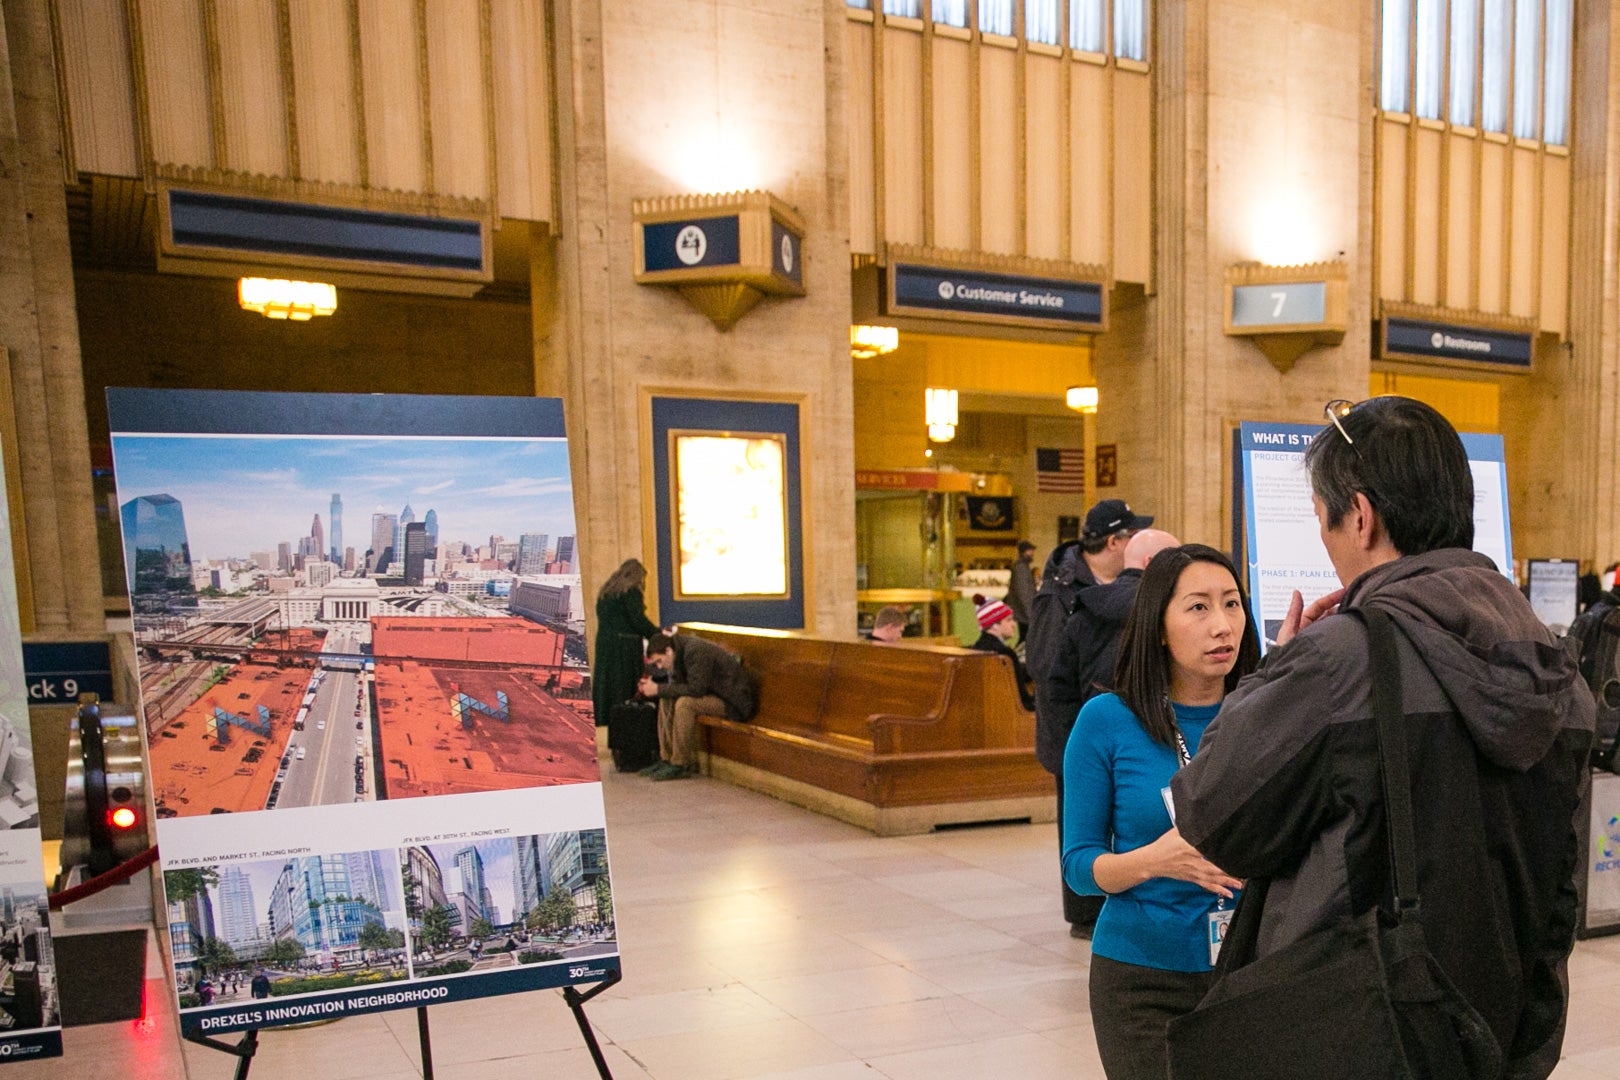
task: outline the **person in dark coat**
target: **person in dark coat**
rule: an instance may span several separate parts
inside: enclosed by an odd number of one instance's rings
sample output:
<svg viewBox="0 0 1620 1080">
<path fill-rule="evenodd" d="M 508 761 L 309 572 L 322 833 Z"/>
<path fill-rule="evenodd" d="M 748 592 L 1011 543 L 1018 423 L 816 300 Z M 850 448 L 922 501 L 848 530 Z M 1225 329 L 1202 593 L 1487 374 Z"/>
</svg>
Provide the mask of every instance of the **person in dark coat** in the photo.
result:
<svg viewBox="0 0 1620 1080">
<path fill-rule="evenodd" d="M 671 675 L 663 686 L 644 676 L 638 688 L 643 696 L 658 698 L 659 711 L 658 724 L 661 761 L 642 772 L 655 780 L 671 780 L 686 777 L 696 770 L 698 716 L 722 716 L 739 722 L 752 719 L 758 701 L 752 679 L 739 656 L 718 643 L 686 633 L 672 635 L 657 633 L 648 641 L 648 663 Z"/>
<path fill-rule="evenodd" d="M 603 585 L 596 601 L 595 662 L 592 687 L 595 721 L 598 726 L 607 724 L 611 709 L 636 696 L 638 682 L 644 672 L 643 641 L 658 632 L 659 628 L 647 618 L 642 590 L 646 577 L 646 568 L 634 558 L 625 561 Z"/>
<path fill-rule="evenodd" d="M 1036 546 L 1028 540 L 1021 540 L 1017 546 L 1017 558 L 1011 568 L 1006 602 L 1013 611 L 1021 642 L 1027 639 L 1037 588 L 1032 562 Z"/>
<path fill-rule="evenodd" d="M 1023 662 L 1006 642 L 1016 634 L 1016 624 L 1012 610 L 1004 601 L 988 600 L 982 596 L 975 596 L 976 616 L 982 633 L 970 648 L 1007 657 L 1013 664 L 1018 691 L 1023 707 L 1033 711 L 1034 701 L 1029 675 Z"/>
<path fill-rule="evenodd" d="M 1567 1004 L 1567 963 L 1580 910 L 1575 878 L 1595 705 L 1575 663 L 1491 559 L 1474 551 L 1474 486 L 1467 454 L 1456 432 L 1437 411 L 1412 399 L 1386 395 L 1356 404 L 1334 402 L 1304 457 L 1324 545 L 1343 588 L 1305 605 L 1296 591 L 1272 649 L 1259 669 L 1228 695 L 1191 763 L 1170 781 L 1177 828 L 1207 859 L 1249 884 L 1238 918 L 1255 931 L 1253 954 L 1262 959 L 1375 907 L 1394 911 L 1385 809 L 1370 691 L 1374 679 L 1363 622 L 1339 611 L 1382 608 L 1397 627 L 1402 722 L 1407 736 L 1420 908 L 1413 910 L 1432 958 L 1494 1035 L 1504 1059 L 1501 1078 L 1544 1080 L 1558 1063 Z M 1287 1064 L 1272 1051 L 1271 1069 Z"/>
</svg>

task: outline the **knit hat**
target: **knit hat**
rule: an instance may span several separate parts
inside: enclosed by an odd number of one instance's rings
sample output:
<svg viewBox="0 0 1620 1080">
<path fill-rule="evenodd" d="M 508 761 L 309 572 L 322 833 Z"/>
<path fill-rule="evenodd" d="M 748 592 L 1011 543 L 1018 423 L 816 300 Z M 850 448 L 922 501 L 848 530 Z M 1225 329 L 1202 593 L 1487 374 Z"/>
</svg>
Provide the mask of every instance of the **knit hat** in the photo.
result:
<svg viewBox="0 0 1620 1080">
<path fill-rule="evenodd" d="M 1010 607 L 1001 600 L 987 599 L 981 596 L 975 596 L 977 622 L 982 630 L 987 630 L 1004 619 L 1012 617 L 1013 613 Z"/>
</svg>

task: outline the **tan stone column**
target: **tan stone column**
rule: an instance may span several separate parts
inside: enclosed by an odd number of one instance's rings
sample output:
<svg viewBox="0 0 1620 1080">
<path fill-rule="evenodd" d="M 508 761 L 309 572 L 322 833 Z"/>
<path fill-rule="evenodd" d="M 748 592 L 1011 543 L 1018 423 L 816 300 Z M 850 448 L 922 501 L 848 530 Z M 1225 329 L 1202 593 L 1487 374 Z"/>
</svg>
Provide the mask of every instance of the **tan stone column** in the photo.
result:
<svg viewBox="0 0 1620 1080">
<path fill-rule="evenodd" d="M 1546 463 L 1546 480 L 1531 485 L 1533 510 L 1554 512 L 1552 505 L 1537 506 L 1535 495 L 1544 492 L 1568 529 L 1564 539 L 1581 555 L 1594 557 L 1598 571 L 1620 555 L 1620 428 L 1615 411 L 1620 402 L 1620 101 L 1620 54 L 1610 40 L 1616 7 L 1613 0 L 1576 6 L 1573 156 L 1570 321 L 1570 348 L 1561 414 L 1549 440 L 1560 452 Z"/>
<path fill-rule="evenodd" d="M 94 515 L 74 289 L 65 204 L 62 132 L 47 0 L 6 0 L 0 46 L 0 345 L 8 354 L 14 408 L 0 423 L 17 436 L 28 562 L 18 570 L 29 579 L 20 594 L 32 593 L 32 610 L 23 613 L 24 628 L 44 635 L 101 634 L 105 628 Z"/>
<path fill-rule="evenodd" d="M 846 344 L 851 302 L 841 37 L 846 17 L 842 8 L 816 0 L 772 0 L 698 8 L 619 5 L 603 0 L 568 0 L 551 5 L 557 78 L 558 218 L 556 241 L 535 244 L 531 274 L 538 391 L 565 396 L 588 595 L 624 558 L 635 556 L 655 568 L 654 538 L 643 525 L 651 458 L 641 412 L 649 392 L 750 399 L 789 395 L 800 399 L 801 452 L 810 468 L 803 492 L 805 623 L 821 633 L 854 633 L 853 376 Z M 802 253 L 807 297 L 766 300 L 723 333 L 672 290 L 639 286 L 633 280 L 632 201 L 650 196 L 720 192 L 755 187 L 770 190 L 797 210 L 809 228 Z"/>
<path fill-rule="evenodd" d="M 1155 269 L 1153 286 L 1140 301 L 1133 290 L 1116 289 L 1110 332 L 1099 341 L 1096 360 L 1102 400 L 1098 440 L 1120 443 L 1120 493 L 1185 540 L 1228 546 L 1230 527 L 1229 463 L 1232 425 L 1245 420 L 1319 423 L 1322 403 L 1334 397 L 1366 397 L 1370 367 L 1372 134 L 1369 105 L 1377 6 L 1289 0 L 1263 5 L 1237 0 L 1167 0 L 1155 6 Z M 1224 268 L 1240 262 L 1294 263 L 1340 259 L 1349 262 L 1351 303 L 1349 331 L 1341 345 L 1308 351 L 1287 374 L 1278 371 L 1250 341 L 1223 334 Z"/>
</svg>

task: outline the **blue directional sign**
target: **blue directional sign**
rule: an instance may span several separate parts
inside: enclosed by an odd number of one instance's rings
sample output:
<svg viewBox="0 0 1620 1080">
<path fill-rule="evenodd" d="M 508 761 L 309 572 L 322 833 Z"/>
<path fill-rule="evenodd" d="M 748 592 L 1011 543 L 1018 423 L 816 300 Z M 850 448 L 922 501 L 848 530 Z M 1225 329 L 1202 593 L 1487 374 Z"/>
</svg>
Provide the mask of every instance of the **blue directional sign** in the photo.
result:
<svg viewBox="0 0 1620 1080">
<path fill-rule="evenodd" d="M 114 689 L 110 666 L 110 652 L 106 642 L 50 642 L 22 644 L 29 704 L 77 704 L 80 693 L 94 692 L 104 701 L 113 699 Z"/>
<path fill-rule="evenodd" d="M 643 265 L 648 272 L 737 265 L 741 261 L 739 217 L 733 214 L 728 216 L 689 219 L 645 224 L 642 231 Z"/>
<path fill-rule="evenodd" d="M 1481 329 L 1472 327 L 1400 318 L 1385 318 L 1382 339 L 1382 357 L 1394 359 L 1441 360 L 1472 362 L 1498 368 L 1530 370 L 1533 358 L 1533 337 L 1531 333 Z"/>
<path fill-rule="evenodd" d="M 895 263 L 890 269 L 889 311 L 893 314 L 974 318 L 978 321 L 1005 321 L 1073 329 L 1098 330 L 1103 324 L 1103 283 L 1085 282 Z"/>
</svg>

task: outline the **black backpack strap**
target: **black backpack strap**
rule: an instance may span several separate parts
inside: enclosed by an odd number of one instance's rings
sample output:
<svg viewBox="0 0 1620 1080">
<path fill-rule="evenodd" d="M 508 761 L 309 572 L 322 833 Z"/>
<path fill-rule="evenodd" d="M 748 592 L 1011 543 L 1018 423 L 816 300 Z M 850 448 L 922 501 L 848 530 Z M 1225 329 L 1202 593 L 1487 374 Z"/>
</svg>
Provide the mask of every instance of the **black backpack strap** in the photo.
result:
<svg viewBox="0 0 1620 1080">
<path fill-rule="evenodd" d="M 1370 700 L 1378 734 L 1381 773 L 1389 839 L 1397 919 L 1419 911 L 1420 901 L 1416 870 L 1414 816 L 1411 798 L 1411 781 L 1401 703 L 1400 661 L 1396 641 L 1396 625 L 1387 613 L 1376 607 L 1354 609 L 1362 616 L 1368 630 L 1371 683 Z"/>
</svg>

